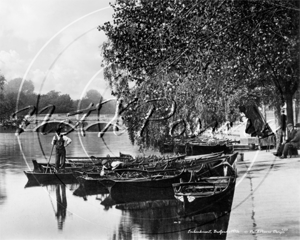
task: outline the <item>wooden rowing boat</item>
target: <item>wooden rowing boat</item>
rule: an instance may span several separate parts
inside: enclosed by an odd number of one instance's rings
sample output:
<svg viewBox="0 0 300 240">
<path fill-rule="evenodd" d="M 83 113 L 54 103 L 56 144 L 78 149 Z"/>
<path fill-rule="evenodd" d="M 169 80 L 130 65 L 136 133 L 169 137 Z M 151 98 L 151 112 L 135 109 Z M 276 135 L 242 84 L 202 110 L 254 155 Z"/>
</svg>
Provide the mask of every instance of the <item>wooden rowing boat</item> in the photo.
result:
<svg viewBox="0 0 300 240">
<path fill-rule="evenodd" d="M 111 157 L 100 158 L 104 160 L 99 161 L 101 159 L 90 161 L 86 160 L 82 160 L 82 158 L 68 158 L 65 167 L 68 171 L 79 172 L 84 172 L 91 176 L 93 175 L 96 177 L 100 174 L 104 164 L 106 171 L 118 169 L 123 168 L 136 168 L 146 170 L 160 170 L 172 168 L 182 168 L 187 167 L 191 165 L 195 165 L 194 162 L 204 160 L 208 160 L 216 157 L 222 154 L 221 152 L 219 153 L 210 154 L 204 155 L 200 155 L 191 157 L 187 157 L 183 155 L 168 157 L 170 156 L 157 157 L 153 158 L 152 156 L 144 158 L 142 161 L 131 161 L 129 162 L 127 158 Z M 32 160 L 34 168 L 32 172 L 42 173 L 51 172 L 55 168 L 54 164 L 40 163 L 34 159 Z M 115 162 L 119 163 L 119 166 L 113 168 L 111 164 Z"/>
<path fill-rule="evenodd" d="M 133 178 L 125 178 L 104 179 L 98 180 L 99 184 L 102 184 L 107 187 L 110 193 L 111 198 L 115 201 L 119 203 L 131 202 L 136 200 L 138 197 L 138 201 L 145 200 L 157 199 L 157 197 L 162 196 L 166 199 L 170 199 L 174 198 L 174 192 L 173 194 L 172 184 L 180 181 L 180 179 L 188 179 L 190 176 L 190 172 L 183 170 L 179 171 L 174 169 L 173 170 L 151 171 L 144 173 L 146 176 L 137 177 Z"/>
<path fill-rule="evenodd" d="M 216 211 L 216 209 L 219 211 L 230 211 L 234 194 L 236 178 L 231 176 L 232 177 L 214 177 L 202 178 L 202 180 L 197 182 L 184 182 L 176 184 L 173 184 L 174 194 L 175 198 L 185 203 L 186 214 L 198 212 L 203 212 Z"/>
<path fill-rule="evenodd" d="M 115 178 L 121 178 L 127 173 L 131 172 L 131 180 L 133 177 L 140 178 L 148 177 L 151 171 L 167 171 L 170 173 L 172 169 L 182 170 L 183 169 L 197 171 L 202 168 L 203 172 L 208 166 L 216 165 L 223 161 L 228 157 L 224 156 L 218 156 L 222 153 L 215 153 L 217 154 L 212 154 L 186 157 L 188 156 L 177 156 L 156 162 L 155 165 L 140 163 L 142 164 L 124 164 L 125 168 L 107 169 L 105 171 L 104 178 L 111 179 L 112 175 Z M 61 169 L 57 172 L 52 164 L 43 163 L 39 163 L 35 160 L 33 160 L 34 170 L 24 172 L 29 180 L 33 180 L 41 184 L 48 183 L 57 183 L 61 182 L 68 183 L 77 183 L 76 177 L 83 175 L 94 178 L 99 178 L 104 168 L 103 165 L 86 164 L 84 163 L 70 164 L 66 165 L 65 169 Z M 148 173 L 142 176 L 141 173 Z M 133 173 L 137 174 L 134 177 Z"/>
<path fill-rule="evenodd" d="M 193 213 L 196 211 L 204 212 L 207 211 L 216 211 L 216 207 L 220 211 L 230 211 L 231 206 L 235 188 L 236 179 L 237 175 L 235 165 L 238 153 L 236 152 L 225 161 L 215 166 L 211 167 L 212 172 L 208 175 L 205 175 L 204 172 L 199 172 L 192 177 L 189 181 L 185 181 L 181 180 L 180 183 L 176 183 L 172 184 L 175 198 L 185 203 L 185 209 L 187 213 Z"/>
<path fill-rule="evenodd" d="M 233 146 L 231 141 L 227 140 L 220 140 L 216 141 L 213 143 L 208 140 L 210 139 L 189 139 L 182 141 L 168 142 L 164 143 L 162 148 L 162 152 L 172 152 L 181 154 L 185 154 L 189 156 L 203 154 L 208 154 L 221 151 L 225 154 L 229 154 L 233 152 Z"/>
<path fill-rule="evenodd" d="M 89 157 L 67 157 L 66 160 L 65 167 L 70 168 L 87 168 L 93 166 L 102 166 L 104 162 L 106 163 L 110 163 L 114 161 L 120 161 L 126 163 L 126 162 L 130 162 L 128 157 L 109 157 L 111 156 L 103 157 L 97 157 L 91 156 Z M 39 172 L 44 172 L 46 166 L 47 167 L 54 167 L 54 164 L 50 164 L 37 162 L 38 161 L 34 159 L 32 160 L 34 168 L 34 170 L 32 171 Z"/>
<path fill-rule="evenodd" d="M 65 184 L 71 184 L 76 183 L 78 182 L 76 178 L 73 174 L 72 172 L 63 172 L 57 173 L 53 172 L 49 173 L 42 173 L 31 171 L 24 171 L 24 172 L 28 179 L 31 183 L 35 183 L 40 185 L 53 184 L 60 184 L 58 183 Z"/>
</svg>

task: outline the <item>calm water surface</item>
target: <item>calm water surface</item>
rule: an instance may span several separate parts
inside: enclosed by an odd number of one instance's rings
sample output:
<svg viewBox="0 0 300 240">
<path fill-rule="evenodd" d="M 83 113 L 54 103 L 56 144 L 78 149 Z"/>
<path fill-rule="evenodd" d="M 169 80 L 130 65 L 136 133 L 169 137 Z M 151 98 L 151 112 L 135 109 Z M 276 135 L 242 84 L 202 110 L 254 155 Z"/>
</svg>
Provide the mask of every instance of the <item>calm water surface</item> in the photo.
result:
<svg viewBox="0 0 300 240">
<path fill-rule="evenodd" d="M 229 214 L 219 218 L 213 213 L 198 214 L 197 221 L 183 220 L 178 213 L 184 211 L 175 204 L 165 203 L 165 207 L 148 208 L 139 210 L 126 210 L 118 209 L 114 206 L 105 206 L 101 203 L 109 198 L 107 193 L 101 193 L 80 197 L 73 194 L 79 186 L 78 184 L 68 185 L 55 185 L 32 187 L 25 187 L 27 179 L 23 171 L 32 168 L 32 159 L 45 162 L 49 160 L 51 149 L 50 143 L 53 135 L 39 135 L 35 133 L 26 132 L 21 134 L 19 138 L 12 133 L 0 133 L 0 148 L 1 152 L 0 165 L 0 233 L 1 239 L 193 239 L 207 235 L 210 240 L 213 235 L 208 231 L 221 228 L 227 229 Z M 136 155 L 141 155 L 136 146 L 132 146 L 127 135 L 116 136 L 112 133 L 107 133 L 103 140 L 97 137 L 97 133 L 87 133 L 87 137 L 81 137 L 76 132 L 70 135 L 73 142 L 67 149 L 67 156 L 107 156 L 118 156 L 120 152 Z M 202 231 L 201 235 L 190 232 L 192 231 Z M 55 160 L 53 155 L 50 160 L 53 164 Z M 144 154 L 155 154 L 149 151 Z"/>
<path fill-rule="evenodd" d="M 187 218 L 181 218 L 185 210 L 177 200 L 163 203 L 168 206 L 145 207 L 139 210 L 125 210 L 120 207 L 112 206 L 104 206 L 104 202 L 109 200 L 108 194 L 103 192 L 96 193 L 85 197 L 75 196 L 74 192 L 79 188 L 79 184 L 67 185 L 56 185 L 33 187 L 25 187 L 27 179 L 23 171 L 32 168 L 31 159 L 47 162 L 50 156 L 52 134 L 46 135 L 25 132 L 18 138 L 11 133 L 0 133 L 0 239 L 227 239 L 298 239 L 299 235 L 300 192 L 299 187 L 299 176 L 294 177 L 299 169 L 299 160 L 295 159 L 289 163 L 281 160 L 260 160 L 270 158 L 270 153 L 260 152 L 257 157 L 254 153 L 245 153 L 245 161 L 238 164 L 239 176 L 232 207 L 232 212 L 217 212 L 199 213 Z M 117 136 L 111 133 L 107 133 L 103 140 L 97 137 L 97 133 L 88 133 L 86 137 L 81 137 L 76 133 L 69 135 L 73 141 L 67 150 L 67 156 L 107 156 L 118 156 L 120 152 L 136 155 L 141 155 L 136 146 L 132 146 L 127 135 Z M 289 188 L 285 186 L 285 181 L 278 181 L 289 177 Z M 284 233 L 270 233 L 270 231 L 281 231 L 283 229 Z M 256 163 L 251 164 L 254 158 L 258 159 Z M 246 171 L 252 165 L 252 172 Z M 227 235 L 220 232 L 228 230 Z M 145 155 L 156 153 L 149 151 Z M 54 155 L 49 161 L 54 162 Z M 275 186 L 279 191 L 274 191 Z"/>
</svg>

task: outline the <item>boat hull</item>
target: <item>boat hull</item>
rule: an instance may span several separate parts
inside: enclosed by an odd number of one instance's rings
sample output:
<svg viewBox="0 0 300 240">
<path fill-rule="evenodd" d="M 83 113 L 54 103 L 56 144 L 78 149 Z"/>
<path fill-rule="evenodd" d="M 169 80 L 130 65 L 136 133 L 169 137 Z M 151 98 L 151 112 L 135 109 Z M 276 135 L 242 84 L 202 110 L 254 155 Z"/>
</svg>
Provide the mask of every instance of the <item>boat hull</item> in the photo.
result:
<svg viewBox="0 0 300 240">
<path fill-rule="evenodd" d="M 164 153 L 171 152 L 182 154 L 185 154 L 189 156 L 196 155 L 208 154 L 218 152 L 222 152 L 226 154 L 229 154 L 233 152 L 233 145 L 229 144 L 221 144 L 211 145 L 203 143 L 165 143 L 164 146 L 163 151 Z"/>
<path fill-rule="evenodd" d="M 165 178 L 159 179 L 151 178 L 153 179 L 127 180 L 115 180 L 107 179 L 99 180 L 99 183 L 102 184 L 108 188 L 110 193 L 111 198 L 118 204 L 139 201 L 155 200 L 164 199 L 174 199 L 174 193 L 172 185 L 174 183 L 179 183 L 181 179 L 189 179 L 191 173 L 187 172 L 182 172 L 176 176 Z"/>
<path fill-rule="evenodd" d="M 73 174 L 72 172 L 62 173 L 39 173 L 31 171 L 24 171 L 24 172 L 28 179 L 31 183 L 35 183 L 40 185 L 53 184 L 69 184 L 78 183 L 77 179 L 76 178 Z"/>
<path fill-rule="evenodd" d="M 209 196 L 199 197 L 191 195 L 189 196 L 183 196 L 184 207 L 185 211 L 184 214 L 186 215 L 190 215 L 199 213 L 216 212 L 230 212 L 233 200 L 235 189 L 235 178 L 229 185 L 224 192 L 222 192 L 218 194 L 214 194 Z"/>
</svg>

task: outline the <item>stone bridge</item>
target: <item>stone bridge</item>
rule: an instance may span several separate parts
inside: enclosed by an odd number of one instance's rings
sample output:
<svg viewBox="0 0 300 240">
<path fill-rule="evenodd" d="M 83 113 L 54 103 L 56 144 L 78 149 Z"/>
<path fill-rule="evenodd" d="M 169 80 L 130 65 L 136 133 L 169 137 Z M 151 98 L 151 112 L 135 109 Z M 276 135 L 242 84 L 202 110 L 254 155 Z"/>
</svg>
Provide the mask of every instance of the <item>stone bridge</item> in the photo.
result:
<svg viewBox="0 0 300 240">
<path fill-rule="evenodd" d="M 118 126 L 122 125 L 122 121 L 119 117 L 119 121 L 113 120 L 114 116 L 113 114 L 101 114 L 100 116 L 96 115 L 91 115 L 84 119 L 82 119 L 82 116 L 74 115 L 76 116 L 67 116 L 67 114 L 52 114 L 50 118 L 47 119 L 47 114 L 41 114 L 37 116 L 33 116 L 28 119 L 28 124 L 25 131 L 52 131 L 59 125 L 66 129 L 73 129 L 78 130 L 82 128 L 87 131 L 99 131 L 104 129 L 109 122 L 113 125 L 117 124 Z M 110 126 L 110 130 L 113 128 Z"/>
</svg>

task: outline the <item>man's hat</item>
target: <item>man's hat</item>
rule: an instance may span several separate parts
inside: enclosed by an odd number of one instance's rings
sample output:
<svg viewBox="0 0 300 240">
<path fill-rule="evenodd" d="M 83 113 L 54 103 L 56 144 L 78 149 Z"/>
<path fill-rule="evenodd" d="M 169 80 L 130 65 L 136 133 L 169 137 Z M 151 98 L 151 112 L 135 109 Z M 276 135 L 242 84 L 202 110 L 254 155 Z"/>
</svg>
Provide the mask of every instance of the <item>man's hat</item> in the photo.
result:
<svg viewBox="0 0 300 240">
<path fill-rule="evenodd" d="M 292 123 L 288 123 L 287 126 L 288 127 L 293 127 L 293 124 Z"/>
</svg>

